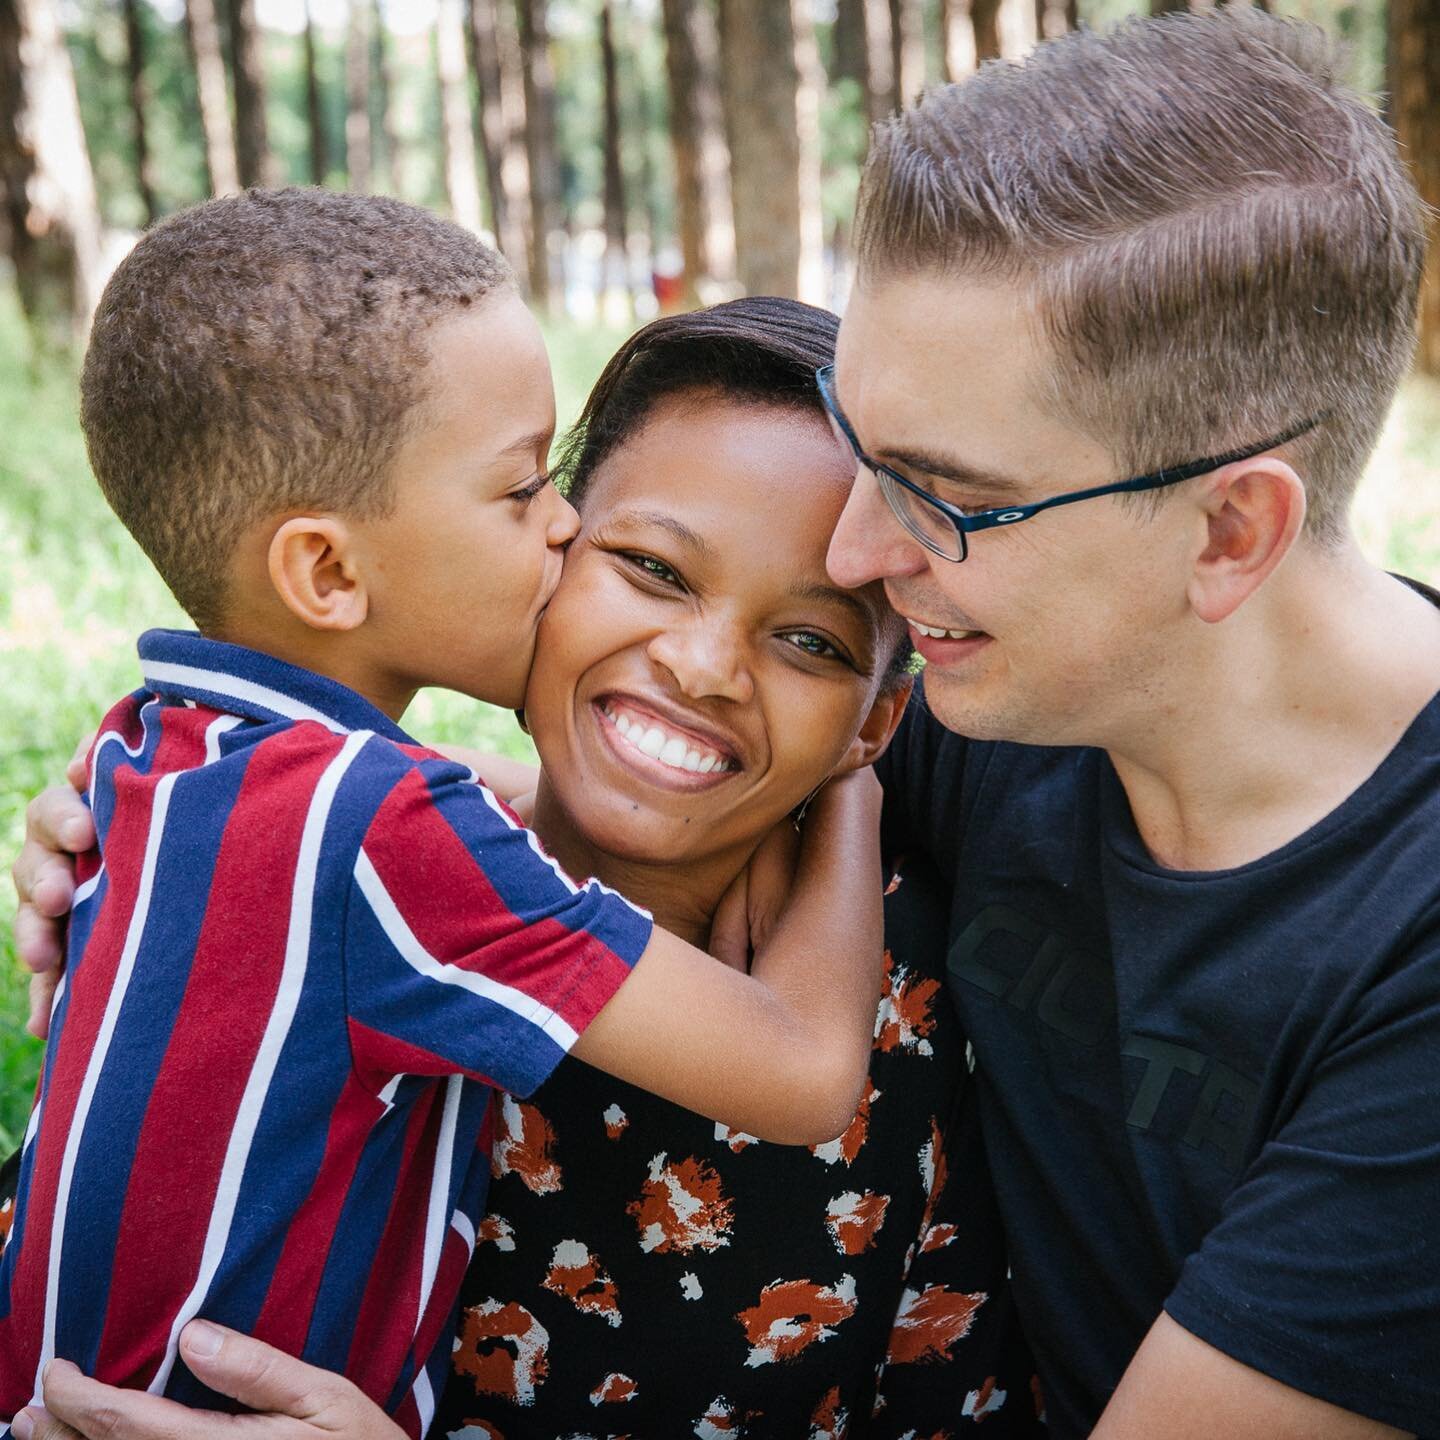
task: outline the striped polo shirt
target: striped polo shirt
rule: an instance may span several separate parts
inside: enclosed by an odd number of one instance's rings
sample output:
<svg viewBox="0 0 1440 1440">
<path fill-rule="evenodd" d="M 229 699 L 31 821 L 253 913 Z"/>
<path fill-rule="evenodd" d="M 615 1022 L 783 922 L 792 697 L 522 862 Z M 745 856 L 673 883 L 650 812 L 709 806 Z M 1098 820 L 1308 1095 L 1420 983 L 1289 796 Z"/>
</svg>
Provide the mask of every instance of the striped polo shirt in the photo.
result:
<svg viewBox="0 0 1440 1440">
<path fill-rule="evenodd" d="M 200 1385 L 176 1356 L 179 1330 L 196 1315 L 238 1328 L 351 1379 L 416 1437 L 426 1430 L 447 1367 L 458 1291 L 486 1200 L 492 1091 L 527 1095 L 546 1077 L 626 977 L 650 938 L 651 918 L 597 882 L 575 885 L 470 770 L 421 746 L 355 691 L 262 654 L 182 632 L 149 631 L 138 644 L 144 687 L 110 711 L 89 755 L 89 796 L 100 843 L 82 862 L 48 1051 L 25 1144 L 14 1227 L 0 1263 L 0 1417 L 37 1399 L 43 1365 L 58 1355 L 103 1380 L 215 1408 L 235 1408 Z"/>
</svg>

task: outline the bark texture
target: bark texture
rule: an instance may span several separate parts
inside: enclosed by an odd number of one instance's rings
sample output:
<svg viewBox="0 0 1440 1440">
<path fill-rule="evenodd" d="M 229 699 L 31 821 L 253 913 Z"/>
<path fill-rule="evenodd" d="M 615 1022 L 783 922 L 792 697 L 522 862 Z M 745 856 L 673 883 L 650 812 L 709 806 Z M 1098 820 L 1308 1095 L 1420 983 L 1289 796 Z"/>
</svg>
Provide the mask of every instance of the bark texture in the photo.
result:
<svg viewBox="0 0 1440 1440">
<path fill-rule="evenodd" d="M 226 73 L 214 0 L 185 0 L 185 34 L 194 72 L 204 146 L 207 183 L 213 196 L 236 193 L 240 187 L 235 138 L 227 94 Z"/>
<path fill-rule="evenodd" d="M 0 0 L 0 189 L 20 300 L 38 349 L 59 349 L 82 334 L 99 293 L 101 258 L 101 229 L 92 172 L 81 123 L 73 73 L 62 35 L 55 0 Z"/>
<path fill-rule="evenodd" d="M 545 0 L 518 0 L 517 8 L 525 101 L 525 139 L 530 185 L 529 279 L 531 300 L 542 309 L 551 308 L 550 238 L 560 227 L 560 199 L 555 110 L 554 77 L 550 49 Z"/>
<path fill-rule="evenodd" d="M 524 98 L 512 12 L 495 0 L 470 0 L 470 21 L 473 57 L 479 92 L 479 126 L 492 228 L 500 249 L 523 282 L 527 277 L 528 163 L 524 148 Z"/>
<path fill-rule="evenodd" d="M 817 55 L 808 0 L 721 0 L 721 41 L 727 128 L 732 159 L 732 184 L 738 277 L 746 292 L 821 300 L 819 270 L 821 227 L 819 207 Z"/>
<path fill-rule="evenodd" d="M 713 16 L 703 0 L 663 0 L 670 135 L 676 179 L 677 222 L 684 267 L 684 300 L 689 306 L 701 303 L 705 280 L 724 282 L 733 278 L 735 241 L 731 209 L 729 158 L 719 86 L 719 45 Z"/>
<path fill-rule="evenodd" d="M 266 115 L 266 84 L 261 33 L 255 13 L 255 0 L 228 0 L 231 41 L 230 56 L 235 103 L 235 142 L 238 174 L 241 186 L 278 184 L 279 174 L 276 158 L 270 148 Z"/>
<path fill-rule="evenodd" d="M 614 11 L 611 0 L 600 0 L 599 37 L 602 66 L 603 121 L 602 126 L 603 173 L 603 203 L 606 243 L 604 270 L 604 284 L 608 296 L 628 304 L 628 240 L 625 185 L 621 149 L 621 130 Z"/>
<path fill-rule="evenodd" d="M 304 52 L 308 130 L 308 152 L 311 183 L 321 186 L 325 181 L 329 167 L 328 146 L 322 97 L 318 74 L 315 32 L 309 4 L 307 0 L 305 13 Z"/>
<path fill-rule="evenodd" d="M 347 182 L 349 190 L 368 193 L 372 187 L 372 135 L 369 100 L 370 80 L 370 0 L 351 0 L 346 39 L 346 118 L 345 131 Z"/>
<path fill-rule="evenodd" d="M 1440 206 L 1440 0 L 1390 0 L 1388 48 L 1391 73 L 1389 79 L 1391 118 L 1423 199 L 1432 207 Z M 1427 374 L 1440 377 L 1440 245 L 1432 219 L 1430 248 L 1420 298 L 1417 367 Z"/>
<path fill-rule="evenodd" d="M 138 0 L 121 0 L 126 40 L 128 95 L 132 119 L 132 138 L 136 185 L 145 211 L 147 224 L 153 224 L 159 217 L 160 212 L 154 187 L 146 121 L 148 90 L 145 74 L 146 48 L 144 30 Z"/>
<path fill-rule="evenodd" d="M 466 62 L 463 0 L 440 0 L 437 15 L 436 54 L 442 113 L 442 137 L 446 194 L 452 218 L 474 233 L 481 229 L 481 211 Z"/>
</svg>

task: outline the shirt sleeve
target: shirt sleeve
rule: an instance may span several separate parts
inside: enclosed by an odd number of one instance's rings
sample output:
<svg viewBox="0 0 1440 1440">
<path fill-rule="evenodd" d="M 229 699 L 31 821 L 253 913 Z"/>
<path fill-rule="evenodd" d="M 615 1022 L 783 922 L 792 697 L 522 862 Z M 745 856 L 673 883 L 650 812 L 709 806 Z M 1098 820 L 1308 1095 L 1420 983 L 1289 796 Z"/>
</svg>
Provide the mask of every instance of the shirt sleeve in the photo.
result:
<svg viewBox="0 0 1440 1440">
<path fill-rule="evenodd" d="M 464 1074 L 524 1097 L 540 1084 L 621 985 L 648 943 L 654 925 L 648 914 L 594 880 L 576 884 L 542 848 L 536 836 L 463 767 L 437 758 L 412 763 L 380 802 L 356 855 L 346 916 L 344 945 L 347 1024 L 357 1072 L 379 1092 L 394 1074 Z"/>
<path fill-rule="evenodd" d="M 1306 1083 L 1229 1198 L 1219 1222 L 1185 1265 L 1165 1308 L 1179 1325 L 1246 1365 L 1337 1406 L 1424 1436 L 1440 1436 L 1440 1239 L 1440 1108 L 1434 1101 L 1440 1038 L 1440 922 L 1432 920 L 1425 935 L 1359 993 Z"/>
</svg>

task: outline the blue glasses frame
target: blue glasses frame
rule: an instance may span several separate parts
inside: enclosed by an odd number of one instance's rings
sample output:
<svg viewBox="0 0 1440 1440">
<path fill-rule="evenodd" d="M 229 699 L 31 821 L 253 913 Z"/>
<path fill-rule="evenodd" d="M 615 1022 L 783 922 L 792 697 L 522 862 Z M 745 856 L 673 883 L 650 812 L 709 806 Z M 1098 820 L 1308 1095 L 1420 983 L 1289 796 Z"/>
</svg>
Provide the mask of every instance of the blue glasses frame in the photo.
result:
<svg viewBox="0 0 1440 1440">
<path fill-rule="evenodd" d="M 1262 443 L 1161 469 L 1139 477 L 1058 495 L 1041 501 L 969 513 L 937 497 L 888 466 L 866 455 L 834 396 L 834 365 L 816 370 L 816 383 L 826 411 L 849 443 L 857 462 L 873 472 L 891 509 L 905 530 L 929 551 L 956 564 L 967 558 L 969 533 L 1020 523 L 1051 508 L 1105 495 L 1142 492 L 1171 486 L 1210 473 L 1234 462 L 1257 457 L 1312 430 L 1326 418 L 1325 413 L 1311 418 Z M 934 537 L 921 532 L 904 507 L 902 496 L 907 493 L 916 497 L 948 520 L 955 530 L 957 554 L 948 553 Z"/>
</svg>

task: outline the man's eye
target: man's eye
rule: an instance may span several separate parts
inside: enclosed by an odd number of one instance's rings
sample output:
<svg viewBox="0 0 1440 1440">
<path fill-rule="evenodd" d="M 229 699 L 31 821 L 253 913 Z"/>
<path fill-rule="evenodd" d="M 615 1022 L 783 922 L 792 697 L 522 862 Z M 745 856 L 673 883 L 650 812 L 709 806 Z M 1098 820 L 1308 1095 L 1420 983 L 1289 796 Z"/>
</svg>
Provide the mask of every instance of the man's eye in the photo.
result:
<svg viewBox="0 0 1440 1440">
<path fill-rule="evenodd" d="M 630 565 L 648 578 L 664 584 L 678 586 L 683 584 L 681 578 L 675 570 L 664 562 L 653 556 L 640 552 L 624 552 L 624 558 Z"/>
<path fill-rule="evenodd" d="M 821 635 L 807 630 L 795 630 L 782 633 L 781 638 L 812 657 L 824 659 L 841 659 L 845 658 L 835 644 Z"/>
</svg>

